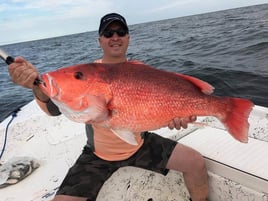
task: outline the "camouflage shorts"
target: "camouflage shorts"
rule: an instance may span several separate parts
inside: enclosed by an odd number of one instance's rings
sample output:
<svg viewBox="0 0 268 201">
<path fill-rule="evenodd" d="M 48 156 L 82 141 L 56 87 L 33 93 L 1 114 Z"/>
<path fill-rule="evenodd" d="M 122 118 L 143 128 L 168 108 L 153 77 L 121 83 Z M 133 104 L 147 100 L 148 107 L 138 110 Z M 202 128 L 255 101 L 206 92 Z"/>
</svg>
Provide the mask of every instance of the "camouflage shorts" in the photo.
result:
<svg viewBox="0 0 268 201">
<path fill-rule="evenodd" d="M 99 158 L 87 147 L 84 148 L 83 152 L 77 160 L 75 164 L 70 169 L 59 189 L 56 195 L 66 195 L 82 197 L 87 197 L 89 201 L 95 201 L 98 193 L 105 181 L 117 170 L 121 167 L 127 166 L 131 166 L 138 167 L 150 170 L 166 175 L 168 172 L 166 165 L 171 154 L 177 142 L 160 136 L 149 132 L 141 133 L 144 139 L 144 143 L 142 146 L 134 155 L 127 159 L 122 161 L 106 161 Z"/>
</svg>

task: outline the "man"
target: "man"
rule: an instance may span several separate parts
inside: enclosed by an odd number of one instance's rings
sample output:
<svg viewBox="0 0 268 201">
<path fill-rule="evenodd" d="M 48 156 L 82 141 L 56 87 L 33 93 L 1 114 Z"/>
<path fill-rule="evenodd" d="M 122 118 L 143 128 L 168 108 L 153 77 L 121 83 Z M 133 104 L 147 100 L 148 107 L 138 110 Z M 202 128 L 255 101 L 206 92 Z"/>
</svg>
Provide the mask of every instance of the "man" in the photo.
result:
<svg viewBox="0 0 268 201">
<path fill-rule="evenodd" d="M 104 182 L 119 168 L 125 166 L 134 166 L 151 170 L 166 175 L 169 169 L 183 172 L 185 183 L 189 191 L 192 201 L 204 201 L 208 194 L 208 186 L 207 173 L 203 157 L 196 151 L 188 147 L 171 140 L 149 132 L 140 133 L 136 133 L 136 138 L 139 145 L 131 145 L 123 141 L 112 133 L 111 131 L 104 128 L 93 125 L 86 125 L 86 131 L 88 139 L 87 145 L 84 148 L 83 152 L 68 173 L 61 185 L 53 201 L 92 201 L 96 200 L 97 195 Z M 103 51 L 103 57 L 95 62 L 106 63 L 139 62 L 137 61 L 127 61 L 126 54 L 130 39 L 128 27 L 125 19 L 120 15 L 115 13 L 111 13 L 104 16 L 101 20 L 99 28 L 99 43 Z M 38 105 L 49 115 L 58 115 L 61 113 L 51 100 L 35 85 L 33 85 L 34 80 L 38 77 L 38 72 L 34 66 L 19 56 L 12 65 L 9 66 L 9 70 L 12 80 L 16 83 L 25 87 L 32 89 Z M 183 119 L 175 118 L 167 127 L 180 129 L 180 127 L 186 128 L 189 122 L 195 121 L 195 116 Z"/>
</svg>

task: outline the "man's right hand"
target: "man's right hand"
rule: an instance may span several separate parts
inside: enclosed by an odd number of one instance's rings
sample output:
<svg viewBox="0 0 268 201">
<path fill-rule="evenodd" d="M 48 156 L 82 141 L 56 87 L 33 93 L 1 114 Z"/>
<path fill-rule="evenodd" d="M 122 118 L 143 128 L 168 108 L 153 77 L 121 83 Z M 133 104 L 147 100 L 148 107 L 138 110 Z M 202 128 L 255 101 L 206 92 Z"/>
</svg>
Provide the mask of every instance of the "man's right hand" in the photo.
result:
<svg viewBox="0 0 268 201">
<path fill-rule="evenodd" d="M 32 64 L 21 57 L 16 57 L 14 62 L 8 66 L 8 70 L 12 81 L 17 84 L 27 88 L 33 89 L 34 85 L 34 81 L 38 76 L 39 74 L 37 70 Z"/>
<path fill-rule="evenodd" d="M 24 59 L 25 58 L 20 57 L 16 57 L 14 62 L 11 64 L 10 64 L 8 68 L 10 76 L 12 81 L 17 84 L 22 86 L 33 90 L 34 95 L 40 104 L 41 102 L 45 103 L 48 102 L 49 98 L 48 96 L 44 94 L 40 88 L 36 85 L 34 85 L 34 82 L 37 77 L 38 77 L 39 73 L 35 67 L 29 62 Z"/>
</svg>

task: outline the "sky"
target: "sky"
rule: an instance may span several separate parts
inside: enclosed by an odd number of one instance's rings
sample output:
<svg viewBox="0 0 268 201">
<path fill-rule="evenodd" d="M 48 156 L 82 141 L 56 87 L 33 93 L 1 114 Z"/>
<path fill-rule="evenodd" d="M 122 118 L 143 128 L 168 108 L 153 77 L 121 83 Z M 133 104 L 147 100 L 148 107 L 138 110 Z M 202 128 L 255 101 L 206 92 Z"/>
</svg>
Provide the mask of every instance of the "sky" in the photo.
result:
<svg viewBox="0 0 268 201">
<path fill-rule="evenodd" d="M 0 0 L 0 45 L 15 43 L 20 42 L 60 36 L 97 30 L 99 25 L 100 18 L 104 15 L 111 12 L 117 12 L 123 15 L 126 19 L 129 25 L 172 18 L 192 15 L 228 9 L 261 4 L 268 3 L 268 0 L 136 0 L 132 1 L 122 0 Z"/>
</svg>

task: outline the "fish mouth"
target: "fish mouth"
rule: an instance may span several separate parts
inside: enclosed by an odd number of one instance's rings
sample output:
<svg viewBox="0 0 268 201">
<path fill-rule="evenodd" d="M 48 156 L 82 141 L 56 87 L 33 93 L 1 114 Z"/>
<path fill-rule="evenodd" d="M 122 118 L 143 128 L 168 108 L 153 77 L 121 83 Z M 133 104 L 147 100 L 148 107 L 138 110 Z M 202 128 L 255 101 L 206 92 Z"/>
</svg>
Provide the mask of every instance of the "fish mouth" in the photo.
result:
<svg viewBox="0 0 268 201">
<path fill-rule="evenodd" d="M 49 74 L 43 74 L 39 79 L 39 86 L 43 92 L 51 98 L 55 97 L 59 95 L 59 91 L 60 91 L 58 86 L 57 84 Z"/>
</svg>

